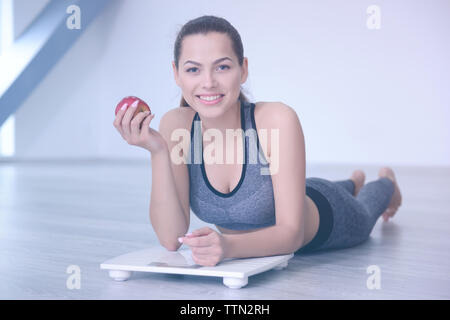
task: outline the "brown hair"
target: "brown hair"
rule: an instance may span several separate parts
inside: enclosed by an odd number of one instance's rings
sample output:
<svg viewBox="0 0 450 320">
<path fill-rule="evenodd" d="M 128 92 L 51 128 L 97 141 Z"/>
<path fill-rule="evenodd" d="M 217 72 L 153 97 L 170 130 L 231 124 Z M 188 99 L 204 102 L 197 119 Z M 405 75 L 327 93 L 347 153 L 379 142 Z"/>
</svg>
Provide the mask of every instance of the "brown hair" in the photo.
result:
<svg viewBox="0 0 450 320">
<path fill-rule="evenodd" d="M 174 62 L 178 71 L 180 57 L 182 46 L 182 41 L 186 36 L 200 33 L 205 35 L 209 32 L 216 32 L 228 34 L 232 42 L 232 48 L 238 59 L 239 64 L 242 68 L 244 55 L 243 45 L 238 31 L 226 20 L 219 17 L 209 15 L 205 15 L 189 21 L 182 27 L 177 36 L 174 47 Z M 243 88 L 241 87 L 239 98 L 240 101 L 249 102 L 247 98 L 243 93 Z M 182 95 L 180 103 L 180 107 L 190 107 Z"/>
</svg>

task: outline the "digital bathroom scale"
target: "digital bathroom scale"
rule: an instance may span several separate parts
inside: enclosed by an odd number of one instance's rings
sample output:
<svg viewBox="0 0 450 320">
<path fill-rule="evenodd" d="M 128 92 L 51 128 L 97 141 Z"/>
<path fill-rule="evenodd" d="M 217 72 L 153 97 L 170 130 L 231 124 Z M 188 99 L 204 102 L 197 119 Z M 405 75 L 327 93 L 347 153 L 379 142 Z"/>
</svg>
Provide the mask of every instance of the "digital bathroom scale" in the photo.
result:
<svg viewBox="0 0 450 320">
<path fill-rule="evenodd" d="M 107 260 L 100 265 L 101 269 L 109 270 L 109 276 L 117 281 L 124 281 L 129 279 L 133 272 L 147 272 L 177 274 L 205 276 L 222 277 L 224 285 L 230 288 L 238 289 L 248 284 L 248 277 L 271 269 L 280 270 L 288 266 L 288 260 L 292 258 L 294 254 L 272 256 L 251 258 L 225 259 L 215 266 L 209 267 L 198 265 L 193 261 L 190 250 L 186 248 L 181 248 L 177 251 L 169 251 L 161 247 L 155 247 L 129 253 Z"/>
</svg>

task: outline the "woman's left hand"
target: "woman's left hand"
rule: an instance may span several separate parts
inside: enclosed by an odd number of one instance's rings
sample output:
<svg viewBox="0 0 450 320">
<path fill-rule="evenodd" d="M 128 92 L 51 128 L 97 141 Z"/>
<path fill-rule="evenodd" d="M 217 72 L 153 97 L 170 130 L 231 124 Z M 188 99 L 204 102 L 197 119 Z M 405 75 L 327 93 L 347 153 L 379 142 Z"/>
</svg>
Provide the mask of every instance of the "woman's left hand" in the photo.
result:
<svg viewBox="0 0 450 320">
<path fill-rule="evenodd" d="M 193 231 L 177 240 L 190 247 L 193 259 L 195 263 L 204 266 L 214 266 L 224 259 L 226 257 L 227 253 L 226 241 L 223 235 L 208 227 L 204 227 Z"/>
</svg>

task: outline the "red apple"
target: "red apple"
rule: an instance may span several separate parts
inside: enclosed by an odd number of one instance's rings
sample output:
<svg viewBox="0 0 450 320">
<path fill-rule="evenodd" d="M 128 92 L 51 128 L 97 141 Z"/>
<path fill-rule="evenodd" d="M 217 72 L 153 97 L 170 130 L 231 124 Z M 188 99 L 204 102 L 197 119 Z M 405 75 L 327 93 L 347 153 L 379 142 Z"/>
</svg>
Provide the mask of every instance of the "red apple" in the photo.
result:
<svg viewBox="0 0 450 320">
<path fill-rule="evenodd" d="M 140 112 L 150 111 L 151 114 L 151 111 L 149 107 L 146 102 L 139 98 L 134 96 L 130 96 L 123 98 L 117 105 L 115 111 L 116 116 L 118 112 L 122 106 L 126 103 L 128 104 L 127 108 L 128 108 L 134 103 L 138 100 L 138 105 L 136 108 L 136 110 L 133 115 L 132 117 L 133 119 L 135 115 Z"/>
</svg>

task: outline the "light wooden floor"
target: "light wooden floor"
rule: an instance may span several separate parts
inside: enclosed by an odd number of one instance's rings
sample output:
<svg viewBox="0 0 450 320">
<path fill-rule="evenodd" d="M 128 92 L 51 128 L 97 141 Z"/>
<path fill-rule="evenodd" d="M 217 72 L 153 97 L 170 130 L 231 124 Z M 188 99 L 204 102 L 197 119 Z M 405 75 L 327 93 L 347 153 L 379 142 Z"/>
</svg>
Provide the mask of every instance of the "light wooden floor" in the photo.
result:
<svg viewBox="0 0 450 320">
<path fill-rule="evenodd" d="M 115 282 L 109 278 L 106 271 L 99 268 L 100 263 L 112 257 L 159 244 L 151 227 L 148 214 L 151 176 L 150 162 L 89 162 L 0 163 L 0 299 L 7 299 L 409 299 L 450 299 L 450 169 L 426 168 L 395 168 L 404 197 L 403 205 L 393 220 L 387 223 L 377 222 L 369 241 L 355 248 L 305 255 L 296 255 L 283 271 L 269 271 L 249 278 L 249 285 L 239 290 L 229 289 L 223 285 L 222 278 L 157 274 L 135 274 L 128 282 Z M 346 179 L 355 168 L 365 169 L 368 181 L 375 180 L 378 168 L 370 167 L 309 165 L 306 177 L 316 176 L 332 180 Z M 66 270 L 69 265 L 78 265 L 81 270 L 81 288 L 71 290 L 66 287 L 67 275 Z M 372 264 L 381 269 L 381 289 L 368 289 L 366 283 L 369 276 L 367 269 Z M 191 230 L 207 225 L 193 216 Z"/>
</svg>

